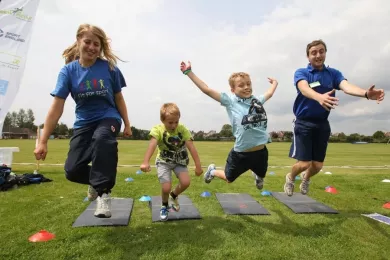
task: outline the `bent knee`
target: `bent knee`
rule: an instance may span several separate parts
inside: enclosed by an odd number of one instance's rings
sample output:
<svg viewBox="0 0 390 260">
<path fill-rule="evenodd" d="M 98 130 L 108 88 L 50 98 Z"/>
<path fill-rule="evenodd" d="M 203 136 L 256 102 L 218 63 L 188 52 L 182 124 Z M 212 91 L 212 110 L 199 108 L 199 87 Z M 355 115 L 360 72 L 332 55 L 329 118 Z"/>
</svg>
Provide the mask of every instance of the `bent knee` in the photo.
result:
<svg viewBox="0 0 390 260">
<path fill-rule="evenodd" d="M 313 170 L 313 172 L 318 173 L 323 167 L 323 163 L 321 162 L 313 161 L 311 166 Z"/>
<path fill-rule="evenodd" d="M 311 166 L 312 162 L 310 161 L 299 161 L 298 164 L 302 171 L 306 170 Z"/>
</svg>

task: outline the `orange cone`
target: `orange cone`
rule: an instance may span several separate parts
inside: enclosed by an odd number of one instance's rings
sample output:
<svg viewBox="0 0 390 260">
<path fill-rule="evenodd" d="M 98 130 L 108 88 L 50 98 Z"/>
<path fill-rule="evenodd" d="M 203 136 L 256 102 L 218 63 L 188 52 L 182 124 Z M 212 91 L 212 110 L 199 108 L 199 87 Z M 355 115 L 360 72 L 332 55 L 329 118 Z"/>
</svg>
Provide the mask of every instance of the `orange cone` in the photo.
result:
<svg viewBox="0 0 390 260">
<path fill-rule="evenodd" d="M 332 187 L 327 187 L 325 191 L 333 194 L 337 194 L 338 192 L 336 188 Z"/>
<path fill-rule="evenodd" d="M 55 235 L 45 230 L 42 230 L 37 233 L 29 237 L 29 241 L 32 242 L 45 242 L 55 238 Z"/>
</svg>

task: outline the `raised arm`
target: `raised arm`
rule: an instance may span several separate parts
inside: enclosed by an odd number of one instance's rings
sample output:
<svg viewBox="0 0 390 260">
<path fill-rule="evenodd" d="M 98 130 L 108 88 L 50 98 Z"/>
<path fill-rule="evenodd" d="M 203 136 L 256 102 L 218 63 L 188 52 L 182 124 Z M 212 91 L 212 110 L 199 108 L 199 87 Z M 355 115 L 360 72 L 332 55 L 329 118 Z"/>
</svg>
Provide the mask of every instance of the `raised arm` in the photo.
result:
<svg viewBox="0 0 390 260">
<path fill-rule="evenodd" d="M 184 74 L 188 76 L 193 82 L 201 91 L 215 100 L 219 102 L 221 101 L 221 94 L 213 89 L 209 88 L 206 84 L 193 73 L 191 68 L 191 64 L 189 61 L 187 65 L 185 62 L 182 62 L 180 68 L 183 73 Z"/>
<path fill-rule="evenodd" d="M 272 78 L 268 78 L 269 82 L 271 85 L 271 86 L 264 94 L 265 101 L 269 100 L 273 95 L 278 85 L 278 83 L 276 79 Z"/>
<path fill-rule="evenodd" d="M 374 89 L 376 85 L 373 85 L 367 90 L 361 88 L 355 85 L 350 83 L 346 80 L 342 80 L 344 81 L 341 81 L 339 86 L 341 90 L 345 93 L 349 95 L 366 98 L 370 100 L 376 100 L 378 104 L 384 99 L 385 94 L 383 89 Z"/>
</svg>

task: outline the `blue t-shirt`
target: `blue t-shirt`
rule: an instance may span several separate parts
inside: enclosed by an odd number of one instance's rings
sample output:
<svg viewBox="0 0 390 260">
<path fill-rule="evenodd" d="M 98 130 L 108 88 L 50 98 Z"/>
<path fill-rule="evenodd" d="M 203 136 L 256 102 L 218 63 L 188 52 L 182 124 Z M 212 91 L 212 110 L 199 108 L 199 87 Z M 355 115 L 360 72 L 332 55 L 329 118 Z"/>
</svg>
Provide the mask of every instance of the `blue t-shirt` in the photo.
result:
<svg viewBox="0 0 390 260">
<path fill-rule="evenodd" d="M 226 108 L 232 127 L 233 134 L 236 139 L 234 146 L 234 151 L 241 152 L 262 144 L 267 144 L 269 139 L 267 131 L 267 116 L 263 106 L 265 99 L 263 95 L 256 97 L 252 96 L 249 98 L 244 99 L 239 97 L 234 94 L 221 93 L 221 105 L 226 107 Z"/>
<path fill-rule="evenodd" d="M 313 120 L 317 120 L 319 121 L 327 119 L 331 111 L 326 111 L 317 101 L 310 99 L 304 96 L 300 91 L 298 87 L 298 82 L 302 80 L 306 80 L 311 88 L 315 91 L 319 93 L 323 94 L 332 90 L 333 89 L 340 90 L 339 86 L 341 82 L 345 79 L 341 72 L 336 69 L 325 67 L 325 64 L 321 71 L 314 69 L 310 64 L 305 68 L 301 68 L 296 71 L 294 75 L 294 84 L 297 90 L 298 94 L 294 103 L 293 110 L 294 114 L 297 119 Z M 335 94 L 331 95 L 335 97 Z"/>
<path fill-rule="evenodd" d="M 125 80 L 120 70 L 116 67 L 111 71 L 107 60 L 97 59 L 95 63 L 90 67 L 84 68 L 79 64 L 78 60 L 69 63 L 62 68 L 59 74 L 55 90 L 50 93 L 52 96 L 56 96 L 60 98 L 66 99 L 70 93 L 76 104 L 75 114 L 76 118 L 73 128 L 80 128 L 92 122 L 106 118 L 116 118 L 121 123 L 121 116 L 115 104 L 115 94 L 121 92 L 121 88 L 126 86 Z"/>
</svg>

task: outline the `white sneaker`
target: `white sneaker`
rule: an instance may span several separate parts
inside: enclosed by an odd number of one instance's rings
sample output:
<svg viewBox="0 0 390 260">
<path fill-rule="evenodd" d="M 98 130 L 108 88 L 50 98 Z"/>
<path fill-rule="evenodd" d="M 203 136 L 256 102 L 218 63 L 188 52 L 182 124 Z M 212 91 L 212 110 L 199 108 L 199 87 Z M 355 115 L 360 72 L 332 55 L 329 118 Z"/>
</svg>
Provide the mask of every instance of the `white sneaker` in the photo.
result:
<svg viewBox="0 0 390 260">
<path fill-rule="evenodd" d="M 89 201 L 93 201 L 96 200 L 97 196 L 98 198 L 98 193 L 90 184 L 88 187 L 87 197 Z"/>
<path fill-rule="evenodd" d="M 204 174 L 204 179 L 205 183 L 210 183 L 211 181 L 214 177 L 215 176 L 211 174 L 211 171 L 216 169 L 215 165 L 214 164 L 210 164 L 208 167 L 207 171 Z"/>
<path fill-rule="evenodd" d="M 111 216 L 111 202 L 110 195 L 106 193 L 103 193 L 103 195 L 97 197 L 97 206 L 95 211 L 94 216 L 100 218 L 110 218 Z"/>
<path fill-rule="evenodd" d="M 302 179 L 302 181 L 300 185 L 300 190 L 303 195 L 306 195 L 309 191 L 309 189 L 310 181 L 306 180 L 307 179 Z"/>
<path fill-rule="evenodd" d="M 294 191 L 294 185 L 295 187 L 294 181 L 290 179 L 289 174 L 287 174 L 286 177 L 286 181 L 284 186 L 284 190 L 285 192 L 288 196 L 292 196 Z"/>
</svg>

